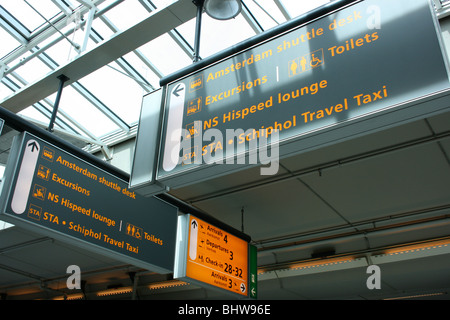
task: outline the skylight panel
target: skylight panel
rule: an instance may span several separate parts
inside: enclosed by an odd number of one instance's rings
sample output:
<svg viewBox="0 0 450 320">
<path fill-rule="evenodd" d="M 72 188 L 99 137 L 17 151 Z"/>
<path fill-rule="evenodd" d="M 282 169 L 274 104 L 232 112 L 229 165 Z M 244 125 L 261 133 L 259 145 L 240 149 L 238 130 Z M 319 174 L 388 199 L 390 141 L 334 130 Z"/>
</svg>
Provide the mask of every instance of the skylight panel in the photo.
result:
<svg viewBox="0 0 450 320">
<path fill-rule="evenodd" d="M 246 0 L 242 2 L 247 6 L 247 7 L 260 26 L 265 30 L 272 28 L 286 21 L 286 19 L 281 12 L 277 5 L 271 0 Z"/>
<path fill-rule="evenodd" d="M 2 100 L 7 97 L 14 93 L 14 91 L 13 91 L 4 84 L 2 83 L 0 83 L 0 100 Z"/>
<path fill-rule="evenodd" d="M 15 1 L 7 0 L 1 0 L 0 5 L 2 6 L 12 15 L 18 20 L 31 32 L 46 22 L 45 20 L 28 5 L 22 0 L 13 0 Z"/>
<path fill-rule="evenodd" d="M 81 95 L 69 86 L 64 88 L 61 98 L 59 108 L 72 116 L 74 120 L 83 125 L 86 129 L 97 137 L 101 137 L 119 129 L 120 128 L 97 108 Z M 55 100 L 55 94 L 48 98 Z"/>
<path fill-rule="evenodd" d="M 168 75 L 185 67 L 192 63 L 192 61 L 188 56 L 168 34 L 165 34 L 138 48 L 164 75 Z"/>
<path fill-rule="evenodd" d="M 3 57 L 15 49 L 20 46 L 20 43 L 13 37 L 2 28 L 0 26 L 0 37 L 1 41 L 0 50 L 0 57 Z"/>
<path fill-rule="evenodd" d="M 50 20 L 55 16 L 61 12 L 61 10 L 50 0 L 26 0 L 26 1 L 29 5 L 28 4 L 29 8 L 30 6 L 37 10 L 45 19 Z M 15 2 L 19 2 L 20 1 L 16 0 Z"/>
<path fill-rule="evenodd" d="M 15 70 L 16 73 L 28 83 L 30 83 L 34 82 L 38 80 L 44 76 L 49 72 L 52 70 L 41 61 L 37 58 L 33 58 L 26 63 Z"/>
<path fill-rule="evenodd" d="M 96 71 L 80 80 L 79 82 L 86 87 L 90 89 L 88 90 L 99 99 L 128 124 L 131 125 L 139 120 L 140 110 L 143 95 L 145 94 L 143 89 L 136 83 L 136 81 L 126 74 L 115 62 Z"/>
<path fill-rule="evenodd" d="M 125 30 L 133 26 L 144 19 L 150 15 L 145 8 L 140 4 L 138 0 L 128 0 L 124 1 L 112 9 L 105 13 L 105 16 L 110 19 L 117 28 L 121 31 Z"/>
</svg>

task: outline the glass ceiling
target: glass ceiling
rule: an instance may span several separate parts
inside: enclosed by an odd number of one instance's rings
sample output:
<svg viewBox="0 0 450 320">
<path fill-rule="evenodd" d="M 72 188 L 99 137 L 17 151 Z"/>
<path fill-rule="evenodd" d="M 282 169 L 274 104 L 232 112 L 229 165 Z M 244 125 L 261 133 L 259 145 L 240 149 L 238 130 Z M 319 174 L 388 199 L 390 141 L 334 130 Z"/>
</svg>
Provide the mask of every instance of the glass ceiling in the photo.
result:
<svg viewBox="0 0 450 320">
<path fill-rule="evenodd" d="M 153 11 L 171 5 L 176 0 L 0 0 L 0 102 L 59 67 L 66 64 L 87 50 L 91 50 L 116 34 L 147 18 Z M 64 88 L 54 129 L 78 136 L 89 145 L 101 144 L 112 136 L 131 134 L 138 123 L 142 96 L 159 88 L 159 79 L 191 64 L 193 57 L 195 18 L 187 22 Z M 200 57 L 204 58 L 324 4 L 331 0 L 242 0 L 243 10 L 235 19 L 224 21 L 214 20 L 203 13 Z M 55 93 L 18 113 L 36 123 L 48 126 L 56 95 Z M 87 26 L 91 21 L 93 27 L 89 30 Z M 220 42 L 216 37 L 220 33 Z"/>
</svg>

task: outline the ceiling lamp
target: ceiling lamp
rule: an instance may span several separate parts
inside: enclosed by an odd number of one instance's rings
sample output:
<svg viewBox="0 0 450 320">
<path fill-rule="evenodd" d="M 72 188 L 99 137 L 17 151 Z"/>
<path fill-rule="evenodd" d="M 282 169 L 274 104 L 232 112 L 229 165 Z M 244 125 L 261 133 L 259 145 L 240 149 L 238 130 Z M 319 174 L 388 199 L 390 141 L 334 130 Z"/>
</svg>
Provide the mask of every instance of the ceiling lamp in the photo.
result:
<svg viewBox="0 0 450 320">
<path fill-rule="evenodd" d="M 226 20 L 231 19 L 237 16 L 241 11 L 241 0 L 205 0 L 204 7 L 206 13 L 211 17 L 218 20 Z"/>
</svg>

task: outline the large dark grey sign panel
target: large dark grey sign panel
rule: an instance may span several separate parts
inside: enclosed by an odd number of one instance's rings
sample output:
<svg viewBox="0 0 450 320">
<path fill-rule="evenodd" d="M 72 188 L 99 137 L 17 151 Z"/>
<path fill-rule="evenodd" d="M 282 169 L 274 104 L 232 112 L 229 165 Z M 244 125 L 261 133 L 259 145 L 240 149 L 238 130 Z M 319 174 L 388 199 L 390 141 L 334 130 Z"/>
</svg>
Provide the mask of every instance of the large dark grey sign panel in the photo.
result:
<svg viewBox="0 0 450 320">
<path fill-rule="evenodd" d="M 278 132 L 280 144 L 302 139 L 311 133 L 346 123 L 352 123 L 418 98 L 449 88 L 449 79 L 447 65 L 442 50 L 435 17 L 429 0 L 365 0 L 291 31 L 172 83 L 167 86 L 164 127 L 158 170 L 158 180 L 165 181 L 205 167 L 202 158 L 222 149 L 224 155 L 229 144 L 236 148 L 262 136 L 269 137 Z M 236 136 L 234 140 L 211 141 L 201 136 L 211 129 L 219 130 L 225 139 L 227 129 L 242 129 L 245 134 Z M 199 136 L 203 143 L 199 148 L 185 149 L 182 143 Z"/>
<path fill-rule="evenodd" d="M 173 272 L 178 209 L 154 197 L 143 197 L 129 190 L 127 183 L 28 133 L 22 133 L 14 142 L 6 169 L 1 198 L 2 204 L 0 218 L 8 221 L 54 237 L 102 254 L 161 273 Z"/>
</svg>

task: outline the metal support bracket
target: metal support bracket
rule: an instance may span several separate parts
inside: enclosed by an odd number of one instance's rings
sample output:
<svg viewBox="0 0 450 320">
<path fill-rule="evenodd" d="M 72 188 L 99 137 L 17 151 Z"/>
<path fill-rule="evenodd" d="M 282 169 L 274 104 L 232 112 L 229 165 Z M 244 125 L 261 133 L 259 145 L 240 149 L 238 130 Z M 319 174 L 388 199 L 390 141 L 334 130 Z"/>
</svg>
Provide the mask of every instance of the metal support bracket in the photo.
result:
<svg viewBox="0 0 450 320">
<path fill-rule="evenodd" d="M 105 160 L 112 160 L 113 156 L 113 150 L 109 148 L 105 145 L 104 145 L 102 146 L 101 147 L 101 151 L 103 155 L 105 158 Z"/>
<path fill-rule="evenodd" d="M 194 63 L 198 61 L 200 56 L 199 54 L 200 48 L 201 25 L 201 24 L 203 9 L 204 0 L 193 0 L 193 3 L 197 6 L 196 25 L 195 33 L 194 54 L 193 61 Z"/>
<path fill-rule="evenodd" d="M 70 79 L 63 74 L 57 77 L 60 81 L 59 87 L 57 93 L 52 114 L 49 125 L 48 129 L 49 133 L 53 131 L 54 123 L 55 122 L 58 109 L 62 93 L 63 87 L 64 87 L 64 83 Z"/>
</svg>

